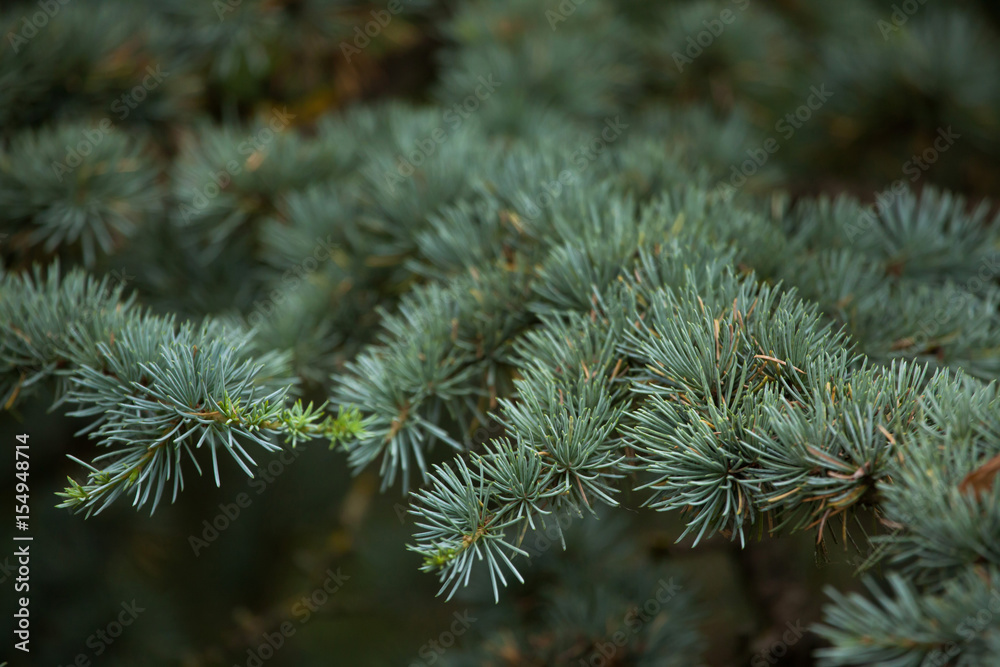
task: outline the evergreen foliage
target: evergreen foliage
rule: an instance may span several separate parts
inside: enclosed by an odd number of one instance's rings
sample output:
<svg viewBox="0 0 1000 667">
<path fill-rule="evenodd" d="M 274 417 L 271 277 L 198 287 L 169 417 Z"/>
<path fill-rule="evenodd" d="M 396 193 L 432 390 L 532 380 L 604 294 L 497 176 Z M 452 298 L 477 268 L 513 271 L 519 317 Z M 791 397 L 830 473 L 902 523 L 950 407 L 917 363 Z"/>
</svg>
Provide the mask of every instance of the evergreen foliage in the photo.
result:
<svg viewBox="0 0 1000 667">
<path fill-rule="evenodd" d="M 176 501 L 190 469 L 221 484 L 220 457 L 254 477 L 257 453 L 280 452 L 317 439 L 342 448 L 352 473 L 376 469 L 383 493 L 404 495 L 416 530 L 409 546 L 449 599 L 488 581 L 493 600 L 560 567 L 584 585 L 551 585 L 544 609 L 509 615 L 449 659 L 454 664 L 552 664 L 586 657 L 658 583 L 654 564 L 640 558 L 633 578 L 601 569 L 629 539 L 621 514 L 642 507 L 681 518 L 675 541 L 697 548 L 719 536 L 744 550 L 765 539 L 806 532 L 824 554 L 834 542 L 863 555 L 864 592 L 829 590 L 815 655 L 821 665 L 993 665 L 1000 651 L 1000 483 L 1000 215 L 983 194 L 995 191 L 1000 138 L 997 28 L 973 2 L 920 10 L 901 27 L 879 28 L 893 9 L 864 0 L 792 10 L 762 3 L 599 0 L 545 7 L 529 1 L 409 4 L 359 51 L 357 67 L 370 73 L 429 21 L 441 43 L 423 102 L 389 99 L 322 114 L 358 83 L 339 60 L 369 8 L 343 2 L 244 2 L 217 16 L 207 3 L 75 2 L 0 56 L 0 404 L 15 417 L 28 401 L 42 401 L 71 418 L 97 449 L 66 452 L 79 467 L 57 502 L 89 517 L 129 498 L 136 508 Z M 632 633 L 616 664 L 701 664 L 705 649 L 696 625 L 696 595 L 685 591 L 664 614 Z M 820 84 L 834 93 L 777 153 L 759 148 Z M 901 165 L 946 128 L 960 137 L 918 186 Z M 688 54 L 686 40 L 727 11 L 734 17 L 699 55 Z M 560 553 L 534 554 L 531 537 L 554 531 Z M 754 149 L 768 156 L 740 186 L 733 179 Z M 4 14 L 5 34 L 21 35 L 25 4 Z M 850 177 L 858 192 L 834 192 Z M 313 91 L 328 72 L 335 86 Z"/>
</svg>

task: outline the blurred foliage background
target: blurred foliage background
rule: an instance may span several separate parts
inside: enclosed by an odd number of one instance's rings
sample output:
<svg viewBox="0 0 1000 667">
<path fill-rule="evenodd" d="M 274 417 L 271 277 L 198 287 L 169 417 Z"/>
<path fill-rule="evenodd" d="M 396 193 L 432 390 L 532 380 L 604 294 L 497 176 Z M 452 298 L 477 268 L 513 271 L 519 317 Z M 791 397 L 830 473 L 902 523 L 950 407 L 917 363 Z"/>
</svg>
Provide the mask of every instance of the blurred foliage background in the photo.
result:
<svg viewBox="0 0 1000 667">
<path fill-rule="evenodd" d="M 1000 10 L 995 2 L 565 0 L 561 2 L 397 0 L 380 4 L 329 0 L 56 0 L 4 3 L 0 59 L 0 257 L 9 270 L 58 257 L 119 281 L 157 312 L 250 318 L 272 307 L 257 344 L 291 349 L 304 396 L 324 400 L 328 378 L 372 336 L 378 313 L 422 275 L 408 263 L 421 239 L 412 229 L 467 188 L 463 174 L 482 159 L 478 134 L 568 145 L 619 114 L 655 150 L 696 157 L 721 182 L 769 137 L 781 137 L 780 150 L 748 180 L 748 192 L 797 196 L 851 192 L 863 200 L 910 173 L 903 171 L 947 127 L 960 137 L 921 172 L 921 180 L 958 190 L 974 203 L 996 191 L 1000 174 Z M 352 477 L 342 456 L 318 447 L 303 447 L 289 464 L 276 457 L 257 459 L 271 475 L 249 481 L 230 463 L 217 489 L 209 476 L 190 480 L 186 494 L 149 517 L 121 503 L 88 520 L 54 508 L 56 495 L 90 445 L 72 418 L 48 413 L 38 399 L 0 419 L 0 443 L 27 432 L 31 443 L 33 652 L 30 664 L 69 665 L 80 655 L 98 665 L 250 665 L 285 620 L 296 628 L 266 665 L 409 665 L 461 659 L 459 649 L 438 653 L 428 642 L 444 642 L 457 614 L 477 619 L 456 638 L 460 647 L 489 644 L 512 665 L 549 651 L 557 624 L 601 624 L 654 593 L 660 578 L 672 576 L 698 604 L 707 665 L 747 665 L 795 623 L 816 621 L 824 583 L 851 588 L 854 552 L 817 550 L 807 537 L 773 540 L 742 552 L 726 540 L 711 540 L 693 550 L 673 542 L 681 529 L 675 518 L 642 511 L 572 523 L 570 552 L 542 543 L 523 586 L 514 586 L 494 606 L 488 585 L 473 586 L 446 604 L 405 546 L 414 529 L 398 487 L 381 494 L 375 470 Z M 433 157 L 434 179 L 405 183 L 403 197 L 388 196 L 384 173 L 490 73 L 502 84 Z M 344 256 L 317 271 L 291 301 L 269 303 L 269 290 L 304 260 L 333 224 Z M 810 120 L 787 137 L 779 123 L 821 85 L 833 93 Z M 111 646 L 93 638 L 132 600 L 144 610 Z M 342 588 L 303 619 L 301 599 L 322 587 L 330 572 L 346 575 Z M 806 635 L 772 664 L 806 665 L 818 639 Z M 213 197 L 205 174 L 217 173 L 235 158 L 248 167 Z M 7 555 L 0 578 L 8 627 L 14 580 Z M 82 138 L 93 145 L 80 167 L 58 173 Z M 292 243 L 283 231 L 291 220 L 307 220 Z M 727 10 L 733 18 L 717 36 L 709 28 Z M 3 456 L 0 475 L 13 480 L 13 455 Z M 234 519 L 225 518 L 243 492 L 249 500 Z M 352 246 L 359 229 L 379 231 Z"/>
</svg>

